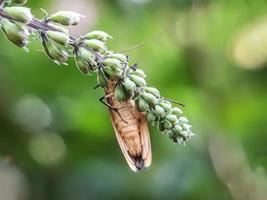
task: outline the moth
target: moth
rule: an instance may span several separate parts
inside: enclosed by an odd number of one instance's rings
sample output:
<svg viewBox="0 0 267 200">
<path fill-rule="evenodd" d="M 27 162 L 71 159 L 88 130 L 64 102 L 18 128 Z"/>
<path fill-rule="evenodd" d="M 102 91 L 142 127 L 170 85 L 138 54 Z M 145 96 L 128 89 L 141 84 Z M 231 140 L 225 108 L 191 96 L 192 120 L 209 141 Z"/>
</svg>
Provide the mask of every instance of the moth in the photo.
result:
<svg viewBox="0 0 267 200">
<path fill-rule="evenodd" d="M 147 124 L 146 118 L 144 113 L 137 111 L 134 103 L 131 99 L 124 102 L 119 102 L 114 95 L 115 89 L 118 81 L 115 77 L 108 80 L 108 84 L 105 90 L 106 95 L 101 100 L 105 99 L 107 103 L 104 102 L 109 108 L 112 124 L 118 143 L 123 154 L 131 170 L 135 172 L 148 168 L 151 164 L 152 158 L 150 135 Z"/>
</svg>

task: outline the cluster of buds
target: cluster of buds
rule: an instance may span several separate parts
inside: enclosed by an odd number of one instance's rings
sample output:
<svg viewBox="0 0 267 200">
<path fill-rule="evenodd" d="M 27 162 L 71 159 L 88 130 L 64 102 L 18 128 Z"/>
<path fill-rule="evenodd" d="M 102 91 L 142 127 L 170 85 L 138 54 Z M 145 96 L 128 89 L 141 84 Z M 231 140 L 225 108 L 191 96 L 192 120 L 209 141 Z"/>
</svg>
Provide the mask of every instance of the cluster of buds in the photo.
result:
<svg viewBox="0 0 267 200">
<path fill-rule="evenodd" d="M 106 88 L 108 84 L 108 80 L 116 78 L 117 82 L 114 95 L 117 100 L 121 102 L 130 101 L 134 102 L 138 111 L 143 112 L 146 116 L 148 121 L 157 126 L 158 130 L 164 134 L 168 135 L 175 143 L 184 143 L 194 135 L 189 124 L 187 119 L 182 114 L 181 108 L 173 107 L 174 102 L 161 96 L 159 91 L 155 88 L 147 86 L 146 75 L 142 70 L 137 68 L 137 64 L 130 66 L 128 57 L 120 53 L 109 51 L 105 42 L 113 37 L 102 31 L 93 31 L 77 38 L 71 37 L 65 26 L 73 26 L 79 23 L 82 16 L 77 13 L 69 11 L 60 11 L 49 16 L 45 11 L 45 17 L 40 20 L 35 19 L 28 8 L 21 6 L 26 3 L 26 0 L 7 0 L 1 4 L 0 11 L 0 24 L 1 28 L 8 40 L 20 47 L 25 49 L 29 41 L 29 37 L 31 33 L 35 32 L 39 34 L 42 42 L 43 49 L 46 55 L 57 64 L 66 64 L 69 57 L 74 57 L 76 65 L 80 72 L 87 75 L 96 74 L 98 83 L 102 88 Z"/>
</svg>

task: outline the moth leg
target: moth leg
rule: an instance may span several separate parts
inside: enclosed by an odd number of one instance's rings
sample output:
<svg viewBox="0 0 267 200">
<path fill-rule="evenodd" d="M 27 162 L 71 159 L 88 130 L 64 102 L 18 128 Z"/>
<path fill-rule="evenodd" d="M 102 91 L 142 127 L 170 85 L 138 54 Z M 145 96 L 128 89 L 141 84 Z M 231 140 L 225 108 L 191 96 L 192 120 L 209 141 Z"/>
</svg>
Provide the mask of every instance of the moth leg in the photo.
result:
<svg viewBox="0 0 267 200">
<path fill-rule="evenodd" d="M 100 85 L 98 84 L 93 88 L 96 89 L 100 87 Z"/>
<path fill-rule="evenodd" d="M 119 114 L 118 110 L 124 107 L 117 108 L 111 105 L 107 102 L 105 100 L 114 96 L 114 93 L 110 93 L 108 94 L 107 94 L 100 98 L 99 101 L 105 105 L 114 112 L 118 114 L 122 121 L 126 123 L 127 125 L 128 123 L 128 122 L 124 120 L 120 113 Z"/>
<path fill-rule="evenodd" d="M 137 67 L 138 69 L 138 64 L 136 63 L 134 64 L 130 67 L 130 68 L 135 71 L 136 71 Z"/>
</svg>

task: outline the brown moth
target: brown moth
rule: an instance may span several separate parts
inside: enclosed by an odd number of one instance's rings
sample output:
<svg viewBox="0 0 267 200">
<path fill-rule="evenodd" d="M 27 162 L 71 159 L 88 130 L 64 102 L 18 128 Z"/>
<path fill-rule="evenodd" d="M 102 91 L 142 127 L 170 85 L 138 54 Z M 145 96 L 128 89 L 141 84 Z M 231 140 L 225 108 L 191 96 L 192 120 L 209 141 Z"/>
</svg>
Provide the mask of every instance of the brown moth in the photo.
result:
<svg viewBox="0 0 267 200">
<path fill-rule="evenodd" d="M 129 100 L 125 102 L 120 102 L 115 98 L 114 93 L 116 86 L 117 82 L 116 78 L 111 78 L 108 83 L 108 85 L 105 90 L 106 94 L 105 98 L 109 106 L 109 110 L 111 117 L 112 123 L 115 133 L 118 142 L 122 152 L 129 166 L 132 170 L 136 172 L 147 168 L 151 165 L 152 157 L 150 137 L 146 119 L 144 113 L 138 112 L 133 101 Z M 113 110 L 116 109 L 116 111 Z"/>
</svg>

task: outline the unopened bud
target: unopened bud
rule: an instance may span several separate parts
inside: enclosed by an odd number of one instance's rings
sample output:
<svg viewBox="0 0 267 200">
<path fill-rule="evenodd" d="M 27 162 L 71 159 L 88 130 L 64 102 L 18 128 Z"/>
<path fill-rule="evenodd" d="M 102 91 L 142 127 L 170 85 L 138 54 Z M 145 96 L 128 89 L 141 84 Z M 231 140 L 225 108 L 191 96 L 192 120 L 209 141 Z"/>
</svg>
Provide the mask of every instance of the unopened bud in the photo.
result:
<svg viewBox="0 0 267 200">
<path fill-rule="evenodd" d="M 143 92 L 142 91 L 141 95 L 147 102 L 147 103 L 156 105 L 158 103 L 158 99 L 153 95 L 149 93 Z"/>
<path fill-rule="evenodd" d="M 114 58 L 119 60 L 124 63 L 128 63 L 126 62 L 128 61 L 126 56 L 122 54 L 118 53 L 113 53 L 111 54 L 110 54 L 106 57 L 110 58 Z"/>
<path fill-rule="evenodd" d="M 159 116 L 163 116 L 165 113 L 164 109 L 160 106 L 158 105 L 156 105 L 155 108 L 155 113 L 159 115 Z"/>
<path fill-rule="evenodd" d="M 148 122 L 156 121 L 156 117 L 153 113 L 149 112 L 146 114 L 146 115 Z"/>
<path fill-rule="evenodd" d="M 126 97 L 123 86 L 120 84 L 119 83 L 116 87 L 115 92 L 114 94 L 116 99 L 120 102 L 125 101 Z"/>
<path fill-rule="evenodd" d="M 145 87 L 147 84 L 144 78 L 131 74 L 130 77 L 130 79 L 134 82 L 139 86 L 141 87 Z"/>
<path fill-rule="evenodd" d="M 171 104 L 170 104 L 165 101 L 163 102 L 161 102 L 160 105 L 163 109 L 164 107 L 164 109 L 166 112 L 170 112 L 172 108 Z"/>
<path fill-rule="evenodd" d="M 51 15 L 49 18 L 49 20 L 54 21 L 52 22 L 58 23 L 62 25 L 68 26 L 77 25 L 79 23 L 82 16 L 82 15 L 79 14 L 75 12 L 69 11 L 60 11 L 56 13 Z"/>
<path fill-rule="evenodd" d="M 89 39 L 95 39 L 100 40 L 105 42 L 106 41 L 110 38 L 111 39 L 113 38 L 108 34 L 102 31 L 93 31 L 88 33 L 84 36 L 84 38 Z"/>
<path fill-rule="evenodd" d="M 97 76 L 97 81 L 99 85 L 103 88 L 104 88 L 108 85 L 108 81 L 103 71 L 98 71 Z"/>
<path fill-rule="evenodd" d="M 25 23 L 29 23 L 32 19 L 33 17 L 29 8 L 17 6 L 13 6 L 11 7 L 6 7 L 4 8 L 4 12 L 15 20 Z"/>
<path fill-rule="evenodd" d="M 52 59 L 55 63 L 60 64 L 65 64 L 68 59 L 68 53 L 64 50 L 61 48 L 56 46 L 56 45 L 49 41 L 42 41 L 42 43 L 44 51 L 48 57 Z"/>
<path fill-rule="evenodd" d="M 124 80 L 124 85 L 127 92 L 130 93 L 134 92 L 136 89 L 136 84 L 127 77 L 125 77 Z"/>
<path fill-rule="evenodd" d="M 0 24 L 3 26 L 1 27 L 7 39 L 16 45 L 20 47 L 25 48 L 29 42 L 29 36 L 30 34 L 27 28 L 22 25 L 19 24 L 14 22 L 14 23 L 6 19 L 1 19 Z"/>
<path fill-rule="evenodd" d="M 160 97 L 160 93 L 159 92 L 156 88 L 150 87 L 146 87 L 143 89 L 147 92 L 152 94 L 157 97 Z"/>
<path fill-rule="evenodd" d="M 179 119 L 179 123 L 182 123 L 180 124 L 184 123 L 188 123 L 189 122 L 187 118 L 185 117 L 180 117 Z"/>
<path fill-rule="evenodd" d="M 78 54 L 81 58 L 83 60 L 92 68 L 95 66 L 96 66 L 95 55 L 90 51 L 83 47 L 79 47 L 78 50 Z"/>
<path fill-rule="evenodd" d="M 178 115 L 182 114 L 183 113 L 181 109 L 177 107 L 175 107 L 171 109 L 171 113 L 177 116 Z"/>
<path fill-rule="evenodd" d="M 176 115 L 170 114 L 166 116 L 166 119 L 172 123 L 173 123 L 177 122 L 177 118 Z"/>
<path fill-rule="evenodd" d="M 115 69 L 118 68 L 118 69 L 122 69 L 122 67 L 121 62 L 117 59 L 112 58 L 108 58 L 103 61 L 103 65 L 108 66 Z"/>
<path fill-rule="evenodd" d="M 118 68 L 112 68 L 108 66 L 105 66 L 104 69 L 105 72 L 112 77 L 120 77 L 122 74 L 122 70 Z"/>
<path fill-rule="evenodd" d="M 89 74 L 90 72 L 91 71 L 86 62 L 84 62 L 84 61 L 80 56 L 76 55 L 74 58 L 76 65 L 80 72 L 84 74 Z"/>
<path fill-rule="evenodd" d="M 164 128 L 166 129 L 170 129 L 172 126 L 171 122 L 170 122 L 166 120 L 164 122 Z"/>
<path fill-rule="evenodd" d="M 11 0 L 11 4 L 25 5 L 23 4 L 27 3 L 27 0 Z"/>
<path fill-rule="evenodd" d="M 55 42 L 61 45 L 66 46 L 69 42 L 69 35 L 66 33 L 55 31 L 47 31 L 46 33 L 47 37 L 51 39 Z"/>
<path fill-rule="evenodd" d="M 163 121 L 159 121 L 158 124 L 158 126 L 157 127 L 160 132 L 163 132 L 165 130 L 164 123 Z"/>
<path fill-rule="evenodd" d="M 144 112 L 148 110 L 149 108 L 149 104 L 142 98 L 138 98 L 138 107 L 141 112 Z"/>
<path fill-rule="evenodd" d="M 147 78 L 147 77 L 143 70 L 139 69 L 137 69 L 131 73 L 133 74 L 143 78 Z"/>
<path fill-rule="evenodd" d="M 83 40 L 83 43 L 89 48 L 93 50 L 101 53 L 105 53 L 107 51 L 107 47 L 106 47 L 104 42 L 101 41 L 96 39 L 91 39 L 89 40 L 85 39 L 87 40 Z"/>
</svg>

